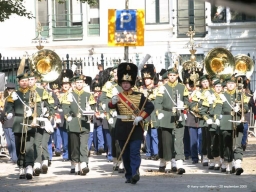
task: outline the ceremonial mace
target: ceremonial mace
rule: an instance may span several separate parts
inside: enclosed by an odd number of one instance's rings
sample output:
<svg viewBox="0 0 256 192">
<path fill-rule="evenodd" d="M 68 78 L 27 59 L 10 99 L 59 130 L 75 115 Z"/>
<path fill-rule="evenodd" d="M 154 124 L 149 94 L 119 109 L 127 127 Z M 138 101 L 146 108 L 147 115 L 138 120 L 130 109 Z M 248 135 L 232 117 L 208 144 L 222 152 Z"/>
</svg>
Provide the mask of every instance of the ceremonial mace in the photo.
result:
<svg viewBox="0 0 256 192">
<path fill-rule="evenodd" d="M 124 145 L 122 150 L 117 160 L 117 164 L 116 162 L 114 169 L 113 167 L 113 170 L 111 174 L 111 176 L 113 175 L 114 171 L 115 170 L 120 159 L 122 155 L 123 154 L 126 147 L 134 130 L 136 125 L 133 125 L 133 126 Z M 147 101 L 150 94 L 152 94 L 152 90 L 148 90 L 148 94 L 144 102 L 139 114 L 142 112 Z"/>
</svg>

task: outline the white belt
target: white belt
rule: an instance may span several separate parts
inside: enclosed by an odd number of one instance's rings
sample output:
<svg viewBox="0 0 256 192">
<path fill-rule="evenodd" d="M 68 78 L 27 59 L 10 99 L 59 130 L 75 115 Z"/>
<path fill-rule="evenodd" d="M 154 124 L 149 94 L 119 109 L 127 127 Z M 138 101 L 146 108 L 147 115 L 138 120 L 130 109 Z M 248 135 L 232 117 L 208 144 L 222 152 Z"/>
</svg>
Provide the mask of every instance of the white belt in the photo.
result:
<svg viewBox="0 0 256 192">
<path fill-rule="evenodd" d="M 117 115 L 117 118 L 122 119 L 130 120 L 135 119 L 135 116 L 133 115 Z"/>
</svg>

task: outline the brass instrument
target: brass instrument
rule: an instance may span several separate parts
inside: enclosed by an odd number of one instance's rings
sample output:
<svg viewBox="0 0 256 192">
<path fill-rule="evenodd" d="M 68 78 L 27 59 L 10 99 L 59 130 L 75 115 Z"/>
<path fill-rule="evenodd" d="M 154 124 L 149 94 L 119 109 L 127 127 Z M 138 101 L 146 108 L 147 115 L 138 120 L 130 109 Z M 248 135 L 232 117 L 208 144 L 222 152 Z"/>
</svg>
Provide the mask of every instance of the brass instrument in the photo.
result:
<svg viewBox="0 0 256 192">
<path fill-rule="evenodd" d="M 249 79 L 252 74 L 254 70 L 254 63 L 252 59 L 248 56 L 247 55 L 239 54 L 234 57 L 235 61 L 235 69 L 234 73 L 238 75 L 239 76 L 245 76 Z"/>
<path fill-rule="evenodd" d="M 47 49 L 43 49 L 33 54 L 31 58 L 29 59 L 30 67 L 31 71 L 37 74 L 40 78 L 42 80 L 46 82 L 51 82 L 57 79 L 60 75 L 62 71 L 62 62 L 59 56 L 53 51 Z"/>
<path fill-rule="evenodd" d="M 37 118 L 36 120 L 37 116 L 37 93 L 35 90 L 30 92 L 30 97 L 29 104 L 32 109 L 33 107 L 33 116 L 32 114 L 33 119 L 31 125 L 30 123 L 30 127 L 36 128 L 40 126 L 39 125 L 37 122 Z"/>
<path fill-rule="evenodd" d="M 235 68 L 235 61 L 233 56 L 231 53 L 231 52 L 224 48 L 215 48 L 211 50 L 210 50 L 204 60 L 206 72 L 211 76 L 217 75 L 217 73 L 220 77 L 221 78 L 225 79 L 227 76 L 231 76 L 234 72 Z"/>
</svg>

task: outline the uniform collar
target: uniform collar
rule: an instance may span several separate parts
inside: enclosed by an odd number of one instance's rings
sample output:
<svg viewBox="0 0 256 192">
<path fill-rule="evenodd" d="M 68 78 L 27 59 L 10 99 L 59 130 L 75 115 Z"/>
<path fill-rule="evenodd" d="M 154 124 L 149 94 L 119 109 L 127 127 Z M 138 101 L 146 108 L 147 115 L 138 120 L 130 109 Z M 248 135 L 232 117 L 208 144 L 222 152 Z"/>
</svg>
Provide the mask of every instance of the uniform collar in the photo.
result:
<svg viewBox="0 0 256 192">
<path fill-rule="evenodd" d="M 79 95 L 81 95 L 84 91 L 82 88 L 80 91 L 74 88 L 74 92 Z"/>
<path fill-rule="evenodd" d="M 36 85 L 35 85 L 29 89 L 32 91 L 36 90 L 37 86 L 36 88 Z"/>
<path fill-rule="evenodd" d="M 133 90 L 131 89 L 128 91 L 124 91 L 122 92 L 126 95 L 131 95 L 133 92 Z"/>
<path fill-rule="evenodd" d="M 228 89 L 226 92 L 227 94 L 232 95 L 236 92 L 236 89 L 234 89 L 230 91 Z"/>
<path fill-rule="evenodd" d="M 169 80 L 167 84 L 171 87 L 175 87 L 178 83 L 177 79 L 174 83 L 171 83 Z"/>
<path fill-rule="evenodd" d="M 19 89 L 20 92 L 25 93 L 29 91 L 29 88 L 24 88 L 26 89 L 20 88 Z"/>
</svg>

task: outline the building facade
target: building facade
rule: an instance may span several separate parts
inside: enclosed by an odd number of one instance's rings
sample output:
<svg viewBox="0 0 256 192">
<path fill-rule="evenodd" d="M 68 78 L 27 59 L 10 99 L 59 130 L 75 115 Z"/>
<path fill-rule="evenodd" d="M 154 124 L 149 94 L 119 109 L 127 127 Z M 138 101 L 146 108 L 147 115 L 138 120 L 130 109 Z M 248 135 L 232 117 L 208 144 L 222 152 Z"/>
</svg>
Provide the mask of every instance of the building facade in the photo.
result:
<svg viewBox="0 0 256 192">
<path fill-rule="evenodd" d="M 181 63 L 189 59 L 190 54 L 189 50 L 186 46 L 189 40 L 187 33 L 191 25 L 195 31 L 194 42 L 201 45 L 196 50 L 197 61 L 202 61 L 207 54 L 212 48 L 221 47 L 228 49 L 234 56 L 238 54 L 247 54 L 255 61 L 256 41 L 256 20 L 254 16 L 250 16 L 231 10 L 227 7 L 216 6 L 199 0 L 129 0 L 129 9 L 145 9 L 145 21 L 144 46 L 129 47 L 129 59 L 133 62 L 138 64 L 147 53 L 151 55 L 150 63 L 154 63 L 158 71 L 171 65 L 179 58 Z M 0 52 L 3 57 L 21 57 L 27 52 L 29 56 L 37 51 L 36 44 L 37 31 L 39 21 L 43 29 L 42 36 L 45 37 L 42 41 L 43 48 L 54 50 L 64 61 L 68 57 L 81 63 L 80 71 L 86 75 L 94 77 L 97 73 L 97 64 L 104 63 L 105 67 L 111 66 L 124 58 L 124 47 L 108 47 L 108 9 L 125 9 L 125 0 L 100 0 L 97 6 L 90 6 L 83 4 L 76 0 L 65 0 L 61 4 L 56 0 L 27 0 L 24 4 L 28 11 L 30 11 L 35 15 L 35 19 L 29 19 L 17 16 L 13 16 L 8 20 L 0 24 L 1 31 L 0 32 Z M 252 81 L 256 79 L 253 74 Z"/>
</svg>

